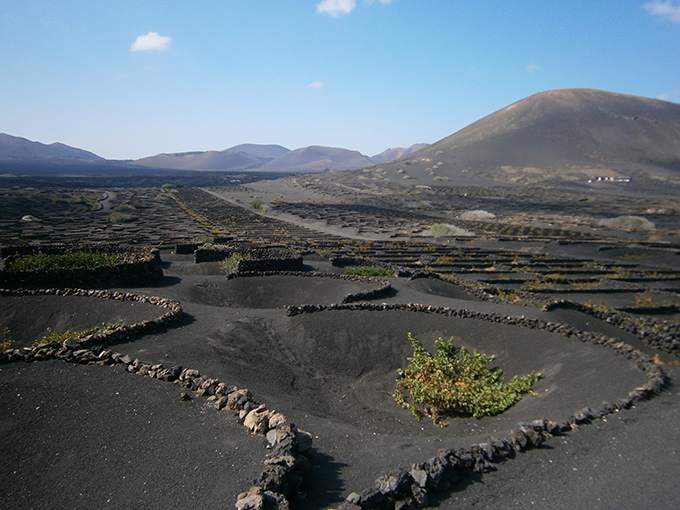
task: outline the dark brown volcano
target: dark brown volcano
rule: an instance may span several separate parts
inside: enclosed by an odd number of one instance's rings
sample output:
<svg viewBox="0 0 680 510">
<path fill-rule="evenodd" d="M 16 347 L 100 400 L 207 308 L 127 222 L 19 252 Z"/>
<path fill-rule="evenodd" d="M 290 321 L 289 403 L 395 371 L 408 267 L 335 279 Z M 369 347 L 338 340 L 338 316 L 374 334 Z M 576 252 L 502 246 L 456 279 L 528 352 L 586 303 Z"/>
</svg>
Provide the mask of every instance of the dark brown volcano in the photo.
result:
<svg viewBox="0 0 680 510">
<path fill-rule="evenodd" d="M 461 183 L 490 182 L 537 182 L 555 177 L 571 180 L 586 180 L 590 177 L 680 179 L 680 104 L 663 101 L 589 89 L 564 89 L 538 93 L 508 106 L 417 152 L 381 166 L 390 178 L 413 183 L 440 182 Z"/>
</svg>

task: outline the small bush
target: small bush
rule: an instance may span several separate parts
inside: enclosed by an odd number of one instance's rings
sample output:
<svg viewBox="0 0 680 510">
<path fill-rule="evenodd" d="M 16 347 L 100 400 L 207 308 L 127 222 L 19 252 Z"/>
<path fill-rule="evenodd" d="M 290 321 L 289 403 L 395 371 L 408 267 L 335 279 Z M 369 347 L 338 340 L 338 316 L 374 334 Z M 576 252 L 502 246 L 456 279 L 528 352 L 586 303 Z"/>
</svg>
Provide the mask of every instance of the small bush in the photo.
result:
<svg viewBox="0 0 680 510">
<path fill-rule="evenodd" d="M 635 298 L 633 302 L 633 306 L 637 307 L 646 308 L 651 308 L 656 306 L 656 303 L 654 301 L 653 296 L 645 293 L 638 293 Z"/>
<path fill-rule="evenodd" d="M 49 343 L 56 342 L 61 343 L 68 339 L 74 339 L 78 340 L 86 337 L 90 335 L 96 334 L 115 329 L 121 325 L 122 321 L 119 321 L 115 323 L 102 323 L 101 326 L 88 329 L 78 332 L 72 332 L 68 330 L 61 334 L 56 332 L 51 328 L 47 328 L 47 334 L 40 340 L 34 343 L 34 345 L 48 344 Z"/>
<path fill-rule="evenodd" d="M 9 329 L 10 328 L 4 327 L 2 330 L 2 337 L 0 340 L 0 351 L 4 351 L 12 348 L 15 342 Z"/>
<path fill-rule="evenodd" d="M 629 215 L 627 216 L 621 216 L 609 219 L 604 219 L 599 222 L 600 226 L 612 228 L 634 229 L 647 230 L 652 230 L 655 228 L 655 224 L 643 217 Z"/>
<path fill-rule="evenodd" d="M 356 266 L 345 269 L 345 274 L 350 275 L 364 276 L 387 277 L 395 277 L 395 272 L 389 269 L 375 266 Z"/>
<path fill-rule="evenodd" d="M 487 211 L 483 210 L 472 210 L 468 211 L 465 211 L 459 215 L 461 220 L 473 221 L 492 220 L 496 219 L 496 215 Z"/>
<path fill-rule="evenodd" d="M 235 252 L 230 256 L 220 262 L 219 266 L 222 271 L 227 274 L 230 274 L 238 271 L 239 263 L 243 260 L 252 260 L 252 256 L 248 254 Z"/>
<path fill-rule="evenodd" d="M 263 209 L 263 203 L 261 200 L 257 199 L 251 202 L 251 207 L 256 210 L 262 211 Z"/>
<path fill-rule="evenodd" d="M 112 212 L 106 216 L 107 221 L 111 223 L 123 223 L 132 221 L 136 219 L 133 215 L 126 213 L 116 212 Z"/>
<path fill-rule="evenodd" d="M 119 258 L 115 255 L 95 251 L 77 250 L 70 250 L 60 254 L 46 254 L 42 252 L 26 255 L 10 261 L 6 262 L 6 268 L 11 271 L 26 271 L 48 269 L 57 269 L 92 268 L 107 265 L 114 265 L 120 262 Z"/>
<path fill-rule="evenodd" d="M 477 418 L 499 414 L 515 404 L 526 394 L 537 395 L 531 388 L 532 384 L 540 378 L 541 373 L 533 373 L 520 378 L 516 376 L 509 382 L 505 383 L 500 369 L 492 370 L 486 366 L 496 358 L 475 351 L 471 354 L 463 346 L 457 351 L 453 344 L 453 339 L 447 340 L 440 338 L 436 341 L 436 352 L 434 356 L 426 350 L 420 342 L 409 333 L 408 338 L 414 349 L 413 357 L 408 358 L 410 365 L 405 369 L 399 369 L 400 377 L 397 381 L 393 397 L 399 405 L 412 412 L 416 418 L 420 420 L 422 414 L 431 418 L 438 426 L 446 426 L 443 416 L 449 414 L 458 414 L 471 415 Z"/>
<path fill-rule="evenodd" d="M 473 233 L 457 226 L 443 223 L 435 223 L 430 227 L 430 231 L 431 235 L 436 236 L 470 236 L 474 235 Z"/>
</svg>

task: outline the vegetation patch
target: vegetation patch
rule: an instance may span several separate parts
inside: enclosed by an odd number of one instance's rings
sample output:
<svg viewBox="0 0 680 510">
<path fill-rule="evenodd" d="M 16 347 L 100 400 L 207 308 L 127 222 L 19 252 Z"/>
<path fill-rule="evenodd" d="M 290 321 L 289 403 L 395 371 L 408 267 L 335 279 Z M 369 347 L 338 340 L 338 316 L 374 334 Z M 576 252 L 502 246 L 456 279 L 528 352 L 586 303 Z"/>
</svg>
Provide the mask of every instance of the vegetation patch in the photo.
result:
<svg viewBox="0 0 680 510">
<path fill-rule="evenodd" d="M 496 215 L 487 211 L 483 210 L 471 210 L 469 211 L 465 211 L 459 215 L 461 220 L 472 221 L 492 220 L 496 219 Z"/>
<path fill-rule="evenodd" d="M 118 212 L 114 211 L 107 215 L 107 221 L 111 223 L 124 223 L 133 221 L 137 218 L 135 216 L 127 213 Z"/>
<path fill-rule="evenodd" d="M 4 351 L 13 347 L 15 342 L 10 330 L 6 326 L 2 330 L 0 340 L 0 351 Z"/>
<path fill-rule="evenodd" d="M 41 252 L 22 256 L 15 259 L 6 261 L 6 269 L 12 271 L 28 271 L 48 269 L 94 268 L 97 267 L 117 264 L 121 262 L 117 255 L 97 251 L 81 250 L 69 250 L 60 254 L 48 254 Z"/>
<path fill-rule="evenodd" d="M 394 271 L 386 268 L 375 266 L 356 266 L 345 269 L 345 274 L 350 275 L 363 276 L 386 277 L 394 277 L 395 275 Z"/>
<path fill-rule="evenodd" d="M 68 330 L 63 333 L 57 333 L 51 328 L 47 328 L 47 333 L 41 340 L 37 341 L 34 345 L 48 344 L 54 342 L 62 343 L 68 339 L 72 339 L 79 340 L 91 335 L 98 334 L 107 331 L 113 330 L 119 327 L 122 323 L 122 320 L 115 323 L 102 323 L 102 326 L 95 327 L 78 332 L 73 332 Z"/>
<path fill-rule="evenodd" d="M 435 223 L 430 227 L 430 231 L 431 235 L 436 236 L 473 236 L 474 234 L 469 231 L 451 224 L 439 223 Z"/>
<path fill-rule="evenodd" d="M 621 216 L 610 219 L 604 219 L 599 222 L 600 226 L 612 228 L 637 229 L 644 230 L 652 230 L 656 227 L 654 223 L 641 216 L 633 216 L 630 215 L 626 216 Z"/>
<path fill-rule="evenodd" d="M 252 256 L 246 253 L 240 253 L 236 252 L 231 255 L 219 263 L 220 269 L 227 274 L 230 274 L 238 271 L 240 262 L 246 260 L 251 260 L 254 258 Z"/>
<path fill-rule="evenodd" d="M 410 365 L 405 369 L 398 369 L 400 377 L 397 381 L 393 396 L 398 404 L 408 410 L 419 420 L 424 415 L 432 419 L 435 424 L 445 427 L 448 423 L 442 419 L 447 415 L 471 415 L 477 418 L 499 414 L 514 405 L 526 394 L 538 395 L 531 389 L 531 385 L 541 377 L 541 373 L 532 373 L 520 378 L 515 376 L 508 383 L 504 382 L 502 369 L 490 369 L 486 366 L 496 358 L 476 351 L 470 354 L 464 346 L 457 350 L 453 344 L 453 339 L 447 340 L 440 338 L 435 342 L 437 352 L 433 356 L 420 342 L 409 333 L 408 338 L 414 350 L 413 357 L 408 358 Z"/>
</svg>

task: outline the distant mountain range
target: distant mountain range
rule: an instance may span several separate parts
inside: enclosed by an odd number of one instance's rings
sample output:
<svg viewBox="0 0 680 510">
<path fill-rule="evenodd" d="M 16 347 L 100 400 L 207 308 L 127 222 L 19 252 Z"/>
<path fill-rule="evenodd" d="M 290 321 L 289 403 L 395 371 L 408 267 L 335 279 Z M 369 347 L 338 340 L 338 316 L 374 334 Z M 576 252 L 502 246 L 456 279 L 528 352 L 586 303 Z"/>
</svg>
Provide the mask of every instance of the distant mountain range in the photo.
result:
<svg viewBox="0 0 680 510">
<path fill-rule="evenodd" d="M 0 133 L 0 160 L 33 160 L 56 159 L 68 159 L 90 161 L 102 160 L 102 158 L 91 152 L 75 148 L 59 143 L 53 143 L 48 145 L 9 135 L 4 133 Z"/>
<path fill-rule="evenodd" d="M 538 93 L 510 105 L 431 145 L 419 144 L 406 148 L 389 149 L 371 158 L 349 149 L 315 146 L 291 150 L 278 145 L 243 144 L 221 151 L 161 154 L 129 162 L 115 162 L 128 168 L 191 170 L 214 170 L 284 172 L 313 172 L 336 171 L 324 178 L 350 181 L 361 180 L 391 181 L 406 184 L 528 184 L 549 181 L 582 181 L 590 179 L 622 180 L 643 177 L 680 183 L 680 104 L 670 102 L 590 89 L 562 89 Z M 0 172 L 7 171 L 10 162 L 27 161 L 87 163 L 93 167 L 101 167 L 102 158 L 90 152 L 56 143 L 47 145 L 0 133 Z"/>
<path fill-rule="evenodd" d="M 342 148 L 319 146 L 312 146 L 291 150 L 278 145 L 265 145 L 243 144 L 221 151 L 162 154 L 133 161 L 134 165 L 190 170 L 218 170 L 241 171 L 254 170 L 272 172 L 316 173 L 331 170 L 342 171 L 366 166 L 395 158 L 427 146 L 427 144 L 417 144 L 408 148 L 389 149 L 378 155 L 370 157 L 364 155 L 359 152 Z"/>
<path fill-rule="evenodd" d="M 313 146 L 292 150 L 276 145 L 241 144 L 222 151 L 202 151 L 166 154 L 160 154 L 126 162 L 118 161 L 114 163 L 121 165 L 161 169 L 205 171 L 251 171 L 301 173 L 321 172 L 331 170 L 346 170 L 370 165 L 376 162 L 385 161 L 391 154 L 395 157 L 412 152 L 428 144 L 418 144 L 408 148 L 389 149 L 378 155 L 374 159 L 348 149 L 319 146 Z M 93 153 L 58 143 L 48 145 L 2 133 L 0 137 L 0 165 L 19 162 L 29 163 L 36 162 L 41 163 L 41 167 L 51 162 L 63 166 L 70 162 L 76 164 L 107 161 Z"/>
</svg>

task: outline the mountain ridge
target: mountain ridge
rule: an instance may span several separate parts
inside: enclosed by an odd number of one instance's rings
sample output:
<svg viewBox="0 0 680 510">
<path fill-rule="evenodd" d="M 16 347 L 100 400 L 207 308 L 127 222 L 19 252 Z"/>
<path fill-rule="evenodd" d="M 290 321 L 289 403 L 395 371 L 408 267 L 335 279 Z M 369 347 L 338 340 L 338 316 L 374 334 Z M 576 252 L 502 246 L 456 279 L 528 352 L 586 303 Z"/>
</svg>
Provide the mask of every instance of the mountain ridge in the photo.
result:
<svg viewBox="0 0 680 510">
<path fill-rule="evenodd" d="M 105 159 L 93 153 L 82 149 L 72 147 L 59 142 L 55 142 L 51 144 L 45 144 L 35 141 L 31 141 L 25 138 L 13 136 L 6 133 L 0 133 L 0 160 L 22 160 L 31 159 L 36 160 L 59 159 L 72 159 L 90 161 L 97 161 Z"/>
<path fill-rule="evenodd" d="M 554 89 L 533 94 L 488 115 L 431 145 L 417 144 L 408 148 L 389 149 L 370 158 L 356 151 L 336 147 L 312 146 L 291 150 L 279 145 L 241 144 L 222 151 L 199 151 L 157 155 L 116 164 L 159 170 L 259 171 L 277 173 L 318 173 L 334 170 L 332 178 L 345 181 L 362 180 L 390 181 L 413 185 L 420 184 L 435 185 L 454 184 L 469 185 L 528 184 L 553 180 L 582 181 L 590 179 L 622 180 L 633 178 L 650 178 L 680 183 L 680 104 L 666 101 L 592 89 Z M 0 137 L 0 161 L 80 162 L 109 161 L 89 152 L 58 143 L 47 145 L 2 133 Z M 368 178 L 371 171 L 377 172 L 374 177 Z"/>
<path fill-rule="evenodd" d="M 416 184 L 461 184 L 465 185 L 528 184 L 552 180 L 583 181 L 600 178 L 613 180 L 631 178 L 650 178 L 680 182 L 680 104 L 654 99 L 591 89 L 557 89 L 537 93 L 511 104 L 412 154 L 381 164 L 381 178 L 397 182 Z M 359 177 L 366 178 L 361 168 L 337 177 L 348 182 Z"/>
</svg>

